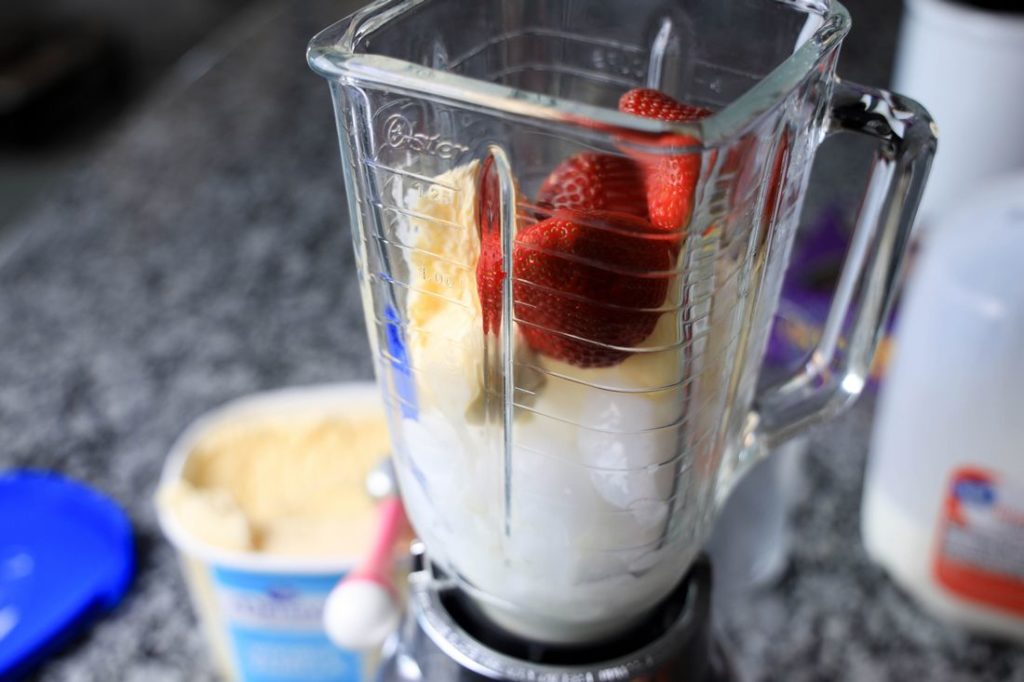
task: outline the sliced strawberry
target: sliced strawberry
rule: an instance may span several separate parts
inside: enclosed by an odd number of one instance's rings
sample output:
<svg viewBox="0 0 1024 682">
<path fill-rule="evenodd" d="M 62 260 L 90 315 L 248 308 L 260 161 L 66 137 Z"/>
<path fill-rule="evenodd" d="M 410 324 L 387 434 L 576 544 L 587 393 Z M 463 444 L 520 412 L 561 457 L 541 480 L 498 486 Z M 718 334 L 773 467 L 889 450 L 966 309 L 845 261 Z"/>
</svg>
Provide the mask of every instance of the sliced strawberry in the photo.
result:
<svg viewBox="0 0 1024 682">
<path fill-rule="evenodd" d="M 580 153 L 566 159 L 550 173 L 538 191 L 537 203 L 550 209 L 603 210 L 616 211 L 647 218 L 647 205 L 642 172 L 634 160 L 625 157 L 594 153 Z"/>
<path fill-rule="evenodd" d="M 482 166 L 477 197 L 477 223 L 479 227 L 480 253 L 476 268 L 476 284 L 482 312 L 484 333 L 497 332 L 500 327 L 504 273 L 501 237 L 500 199 L 498 178 L 493 166 L 493 158 L 487 157 Z"/>
<path fill-rule="evenodd" d="M 786 175 L 790 156 L 789 151 L 790 144 L 788 130 L 784 130 L 780 138 L 776 149 L 770 177 L 764 210 L 764 224 L 766 228 L 774 225 L 777 213 L 780 206 L 781 192 Z"/>
<path fill-rule="evenodd" d="M 656 309 L 665 302 L 669 278 L 664 273 L 671 268 L 673 260 L 671 241 L 641 218 L 607 211 L 576 211 L 559 209 L 549 218 L 520 231 L 513 256 L 515 311 L 523 337 L 536 352 L 581 367 L 604 367 L 619 363 L 632 353 L 628 350 L 644 341 L 654 329 L 659 315 Z"/>
<path fill-rule="evenodd" d="M 655 157 L 647 164 L 646 183 L 648 207 L 651 223 L 664 230 L 685 230 L 691 217 L 695 189 L 700 176 L 701 158 L 696 153 L 687 155 Z M 693 139 L 676 136 L 671 146 L 683 146 L 697 143 Z"/>
<path fill-rule="evenodd" d="M 619 111 L 647 118 L 672 122 L 690 122 L 699 120 L 713 114 L 709 109 L 683 103 L 657 90 L 646 88 L 637 88 L 627 92 L 619 99 Z"/>
<path fill-rule="evenodd" d="M 649 216 L 652 224 L 664 230 L 681 231 L 685 229 L 690 219 L 695 189 L 700 176 L 701 160 L 700 154 L 670 155 L 649 154 L 637 154 L 637 159 L 644 171 L 645 185 Z M 633 89 L 623 95 L 619 103 L 619 109 L 624 112 L 670 122 L 692 122 L 710 115 L 711 111 L 703 108 L 682 103 L 655 89 Z M 688 136 L 673 135 L 658 140 L 659 145 L 669 147 L 681 147 L 697 145 L 699 140 Z"/>
</svg>

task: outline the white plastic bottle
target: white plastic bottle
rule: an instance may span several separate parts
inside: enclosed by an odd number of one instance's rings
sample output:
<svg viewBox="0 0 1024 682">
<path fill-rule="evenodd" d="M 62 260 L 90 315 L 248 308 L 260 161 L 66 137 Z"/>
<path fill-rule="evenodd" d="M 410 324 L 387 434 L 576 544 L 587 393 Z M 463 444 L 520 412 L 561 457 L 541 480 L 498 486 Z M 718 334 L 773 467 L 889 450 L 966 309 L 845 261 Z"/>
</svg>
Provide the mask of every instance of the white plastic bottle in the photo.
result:
<svg viewBox="0 0 1024 682">
<path fill-rule="evenodd" d="M 1023 175 L 999 182 L 976 195 L 929 233 L 899 316 L 895 354 L 881 397 L 866 480 L 862 511 L 862 531 L 867 552 L 930 611 L 944 619 L 973 630 L 1024 641 L 1024 179 Z"/>
<path fill-rule="evenodd" d="M 979 183 L 1024 167 L 1024 128 L 1019 122 L 1024 98 L 1024 1 L 1008 0 L 906 0 L 892 86 L 926 105 L 940 127 L 940 151 L 933 165 L 920 210 L 925 230 L 959 202 L 963 190 L 977 188 Z"/>
</svg>

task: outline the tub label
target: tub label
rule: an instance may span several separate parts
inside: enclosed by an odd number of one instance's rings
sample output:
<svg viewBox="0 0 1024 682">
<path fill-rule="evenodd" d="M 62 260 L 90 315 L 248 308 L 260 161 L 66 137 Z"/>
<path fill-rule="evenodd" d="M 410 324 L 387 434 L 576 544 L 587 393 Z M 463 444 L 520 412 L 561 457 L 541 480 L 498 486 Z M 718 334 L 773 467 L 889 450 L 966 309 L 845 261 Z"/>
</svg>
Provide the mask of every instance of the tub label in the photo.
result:
<svg viewBox="0 0 1024 682">
<path fill-rule="evenodd" d="M 1014 614 L 1024 615 L 1024 481 L 1011 481 L 995 472 L 971 466 L 954 471 L 947 488 L 940 525 L 934 565 L 935 576 L 939 584 L 961 598 Z"/>
<path fill-rule="evenodd" d="M 323 633 L 322 612 L 328 594 L 339 579 L 338 575 L 309 576 L 304 575 L 260 574 L 214 567 L 214 577 L 221 614 L 227 630 L 239 679 L 248 682 L 278 682 L 301 680 L 320 682 L 363 682 L 363 661 L 359 653 L 342 650 L 334 646 Z"/>
</svg>

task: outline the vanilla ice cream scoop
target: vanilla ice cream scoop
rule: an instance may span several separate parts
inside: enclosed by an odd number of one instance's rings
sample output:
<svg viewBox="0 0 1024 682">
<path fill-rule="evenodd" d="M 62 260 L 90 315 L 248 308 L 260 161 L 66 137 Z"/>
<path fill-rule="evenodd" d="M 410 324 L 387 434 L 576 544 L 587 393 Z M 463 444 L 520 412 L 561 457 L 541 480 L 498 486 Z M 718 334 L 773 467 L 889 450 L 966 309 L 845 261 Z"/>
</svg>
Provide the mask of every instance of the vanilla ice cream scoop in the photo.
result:
<svg viewBox="0 0 1024 682">
<path fill-rule="evenodd" d="M 390 448 L 386 421 L 381 407 L 315 415 L 294 413 L 239 417 L 216 425 L 198 439 L 184 464 L 181 478 L 162 487 L 158 502 L 197 539 L 222 549 L 290 556 L 356 556 L 373 542 L 374 501 L 364 491 L 363 483 L 369 471 Z"/>
</svg>

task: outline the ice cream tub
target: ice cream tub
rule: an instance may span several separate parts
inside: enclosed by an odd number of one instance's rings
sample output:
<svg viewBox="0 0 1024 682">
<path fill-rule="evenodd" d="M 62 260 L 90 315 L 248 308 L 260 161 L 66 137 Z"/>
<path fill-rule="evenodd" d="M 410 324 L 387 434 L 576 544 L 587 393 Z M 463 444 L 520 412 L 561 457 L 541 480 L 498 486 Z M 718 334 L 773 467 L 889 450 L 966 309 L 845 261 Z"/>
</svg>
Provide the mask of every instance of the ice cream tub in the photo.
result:
<svg viewBox="0 0 1024 682">
<path fill-rule="evenodd" d="M 205 631 L 215 667 L 224 679 L 242 682 L 361 682 L 372 678 L 377 653 L 342 650 L 329 641 L 323 629 L 323 606 L 330 591 L 354 566 L 371 541 L 375 526 L 374 503 L 364 488 L 365 475 L 388 451 L 386 424 L 376 385 L 369 382 L 282 389 L 237 399 L 199 418 L 174 442 L 166 461 L 156 499 L 160 527 L 177 551 L 196 613 Z"/>
</svg>

